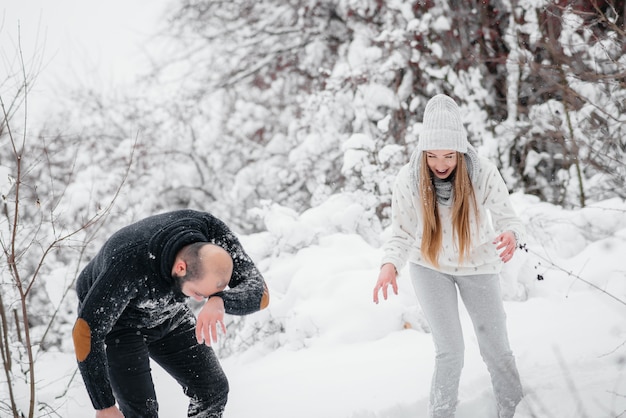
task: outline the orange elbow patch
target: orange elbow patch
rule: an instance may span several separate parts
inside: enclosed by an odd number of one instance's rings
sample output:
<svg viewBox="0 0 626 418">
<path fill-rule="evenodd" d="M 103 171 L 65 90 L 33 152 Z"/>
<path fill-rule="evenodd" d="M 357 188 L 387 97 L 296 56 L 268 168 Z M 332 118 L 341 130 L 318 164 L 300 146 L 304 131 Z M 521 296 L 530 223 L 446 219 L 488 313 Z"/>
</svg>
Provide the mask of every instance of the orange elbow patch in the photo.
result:
<svg viewBox="0 0 626 418">
<path fill-rule="evenodd" d="M 264 288 L 262 297 L 260 305 L 260 308 L 261 310 L 265 308 L 269 305 L 270 300 L 270 296 L 268 288 L 266 284 L 264 282 Z"/>
<path fill-rule="evenodd" d="M 81 362 L 85 360 L 89 354 L 91 349 L 91 331 L 89 326 L 87 322 L 82 318 L 78 318 L 74 326 L 72 334 L 74 343 L 76 357 L 79 362 Z"/>
</svg>

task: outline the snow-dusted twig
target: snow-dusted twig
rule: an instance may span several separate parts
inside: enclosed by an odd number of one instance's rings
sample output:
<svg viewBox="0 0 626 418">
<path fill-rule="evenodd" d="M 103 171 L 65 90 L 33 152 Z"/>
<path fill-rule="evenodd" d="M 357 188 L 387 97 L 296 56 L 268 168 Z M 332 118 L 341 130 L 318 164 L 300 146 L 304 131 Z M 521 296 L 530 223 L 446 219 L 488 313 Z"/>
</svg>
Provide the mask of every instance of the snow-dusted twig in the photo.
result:
<svg viewBox="0 0 626 418">
<path fill-rule="evenodd" d="M 526 252 L 531 254 L 545 262 L 553 268 L 567 274 L 567 276 L 571 277 L 586 284 L 618 302 L 626 307 L 626 301 L 609 292 L 595 284 L 581 277 L 577 274 L 560 266 L 545 256 L 531 249 L 525 244 L 519 244 L 519 249 Z M 539 275 L 538 278 L 539 280 L 543 280 L 543 276 Z"/>
</svg>

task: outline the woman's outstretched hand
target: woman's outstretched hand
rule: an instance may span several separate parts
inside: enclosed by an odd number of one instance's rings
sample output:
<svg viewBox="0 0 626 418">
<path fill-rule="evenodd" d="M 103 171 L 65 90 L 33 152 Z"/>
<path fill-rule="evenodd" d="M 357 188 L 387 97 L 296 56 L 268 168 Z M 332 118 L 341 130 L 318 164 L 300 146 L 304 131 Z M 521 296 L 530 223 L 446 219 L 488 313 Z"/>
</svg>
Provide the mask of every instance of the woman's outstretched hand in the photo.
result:
<svg viewBox="0 0 626 418">
<path fill-rule="evenodd" d="M 394 265 L 390 263 L 385 263 L 381 268 L 379 275 L 378 280 L 374 289 L 373 300 L 377 305 L 379 301 L 379 291 L 382 290 L 383 298 L 386 300 L 388 296 L 388 286 L 391 285 L 393 290 L 396 295 L 398 294 L 398 288 L 396 279 L 398 274 Z"/>
</svg>

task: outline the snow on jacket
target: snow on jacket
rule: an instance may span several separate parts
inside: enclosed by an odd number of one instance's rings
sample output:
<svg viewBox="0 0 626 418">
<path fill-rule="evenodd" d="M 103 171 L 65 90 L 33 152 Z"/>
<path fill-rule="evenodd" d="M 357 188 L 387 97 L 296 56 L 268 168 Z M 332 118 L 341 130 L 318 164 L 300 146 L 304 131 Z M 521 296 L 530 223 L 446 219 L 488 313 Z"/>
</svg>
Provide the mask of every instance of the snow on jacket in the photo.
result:
<svg viewBox="0 0 626 418">
<path fill-rule="evenodd" d="M 507 188 L 496 166 L 488 160 L 481 157 L 479 172 L 473 185 L 479 212 L 479 224 L 476 226 L 476 219 L 472 215 L 471 249 L 468 257 L 464 259 L 462 265 L 459 259 L 458 245 L 453 237 L 452 216 L 451 206 L 438 205 L 439 214 L 443 231 L 442 240 L 442 248 L 439 254 L 439 272 L 455 275 L 499 274 L 503 264 L 493 242 L 499 234 L 508 230 L 513 231 L 521 237 L 524 231 L 524 227 L 513 209 Z M 392 263 L 399 272 L 408 261 L 430 268 L 436 268 L 422 256 L 420 248 L 423 229 L 420 198 L 412 192 L 410 165 L 406 164 L 400 171 L 395 181 L 392 200 L 392 235 L 383 247 L 384 253 L 382 264 Z"/>
<path fill-rule="evenodd" d="M 209 242 L 224 248 L 233 259 L 233 271 L 229 285 L 222 295 L 226 314 L 245 315 L 259 310 L 267 305 L 269 296 L 262 276 L 235 236 L 222 221 L 207 213 L 190 210 L 182 210 L 152 216 L 125 227 L 112 235 L 79 275 L 76 287 L 79 299 L 78 316 L 73 334 L 79 368 L 94 408 L 103 409 L 116 404 L 109 382 L 104 340 L 114 326 L 124 326 L 134 328 L 151 328 L 164 323 L 185 309 L 190 309 L 186 302 L 186 297 L 175 287 L 171 274 L 176 255 L 184 246 L 196 242 Z"/>
</svg>

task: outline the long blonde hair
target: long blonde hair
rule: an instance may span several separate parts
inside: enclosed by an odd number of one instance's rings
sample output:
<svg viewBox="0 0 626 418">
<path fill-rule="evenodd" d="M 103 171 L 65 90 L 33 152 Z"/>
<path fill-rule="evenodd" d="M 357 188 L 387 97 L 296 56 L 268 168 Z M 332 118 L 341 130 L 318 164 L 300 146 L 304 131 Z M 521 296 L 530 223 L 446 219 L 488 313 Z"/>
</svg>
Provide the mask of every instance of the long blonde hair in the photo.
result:
<svg viewBox="0 0 626 418">
<path fill-rule="evenodd" d="M 475 195 L 464 154 L 457 152 L 457 163 L 453 185 L 452 221 L 453 229 L 453 236 L 457 243 L 460 262 L 469 256 L 471 245 L 471 212 L 473 212 L 478 224 L 479 215 Z M 442 232 L 435 189 L 426 157 L 426 152 L 422 152 L 418 186 L 422 204 L 423 224 L 423 230 L 421 246 L 421 252 L 425 259 L 435 267 L 439 266 L 438 258 L 442 245 Z"/>
</svg>

